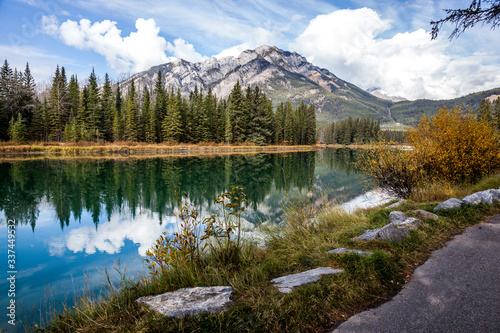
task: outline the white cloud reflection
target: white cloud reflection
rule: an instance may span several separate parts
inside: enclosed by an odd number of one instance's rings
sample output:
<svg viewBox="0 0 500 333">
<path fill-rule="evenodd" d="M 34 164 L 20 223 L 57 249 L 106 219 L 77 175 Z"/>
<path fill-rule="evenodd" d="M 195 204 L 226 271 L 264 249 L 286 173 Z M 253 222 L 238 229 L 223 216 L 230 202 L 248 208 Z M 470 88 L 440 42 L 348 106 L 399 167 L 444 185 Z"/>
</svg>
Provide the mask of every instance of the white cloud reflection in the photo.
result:
<svg viewBox="0 0 500 333">
<path fill-rule="evenodd" d="M 157 214 L 150 214 L 142 213 L 136 216 L 132 220 L 122 216 L 118 213 L 114 213 L 109 222 L 100 223 L 97 229 L 93 226 L 87 225 L 71 230 L 66 234 L 49 242 L 49 254 L 55 256 L 60 256 L 64 254 L 66 250 L 76 253 L 83 252 L 87 254 L 93 254 L 97 252 L 102 252 L 110 254 L 115 254 L 120 252 L 127 239 L 139 245 L 138 252 L 141 256 L 145 256 L 147 250 L 165 230 L 169 235 L 176 230 L 177 226 L 175 217 L 168 217 L 163 219 L 163 225 L 159 225 L 159 220 Z"/>
</svg>

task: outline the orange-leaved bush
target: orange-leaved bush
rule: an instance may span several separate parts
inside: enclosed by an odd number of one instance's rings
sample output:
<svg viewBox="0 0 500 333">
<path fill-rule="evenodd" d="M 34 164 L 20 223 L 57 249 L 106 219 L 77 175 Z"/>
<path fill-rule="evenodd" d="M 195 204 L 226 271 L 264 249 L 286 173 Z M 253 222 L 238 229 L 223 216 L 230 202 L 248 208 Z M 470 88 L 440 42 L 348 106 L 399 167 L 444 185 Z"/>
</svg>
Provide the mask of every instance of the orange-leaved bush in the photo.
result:
<svg viewBox="0 0 500 333">
<path fill-rule="evenodd" d="M 359 166 L 367 175 L 372 176 L 370 180 L 374 185 L 400 197 L 409 197 L 415 188 L 434 181 L 454 183 L 464 183 L 475 182 L 484 176 L 500 169 L 500 137 L 497 131 L 484 119 L 476 119 L 470 111 L 463 113 L 460 108 L 449 109 L 445 107 L 440 109 L 435 117 L 430 118 L 426 115 L 420 121 L 417 127 L 409 130 L 408 141 L 412 148 L 408 150 L 396 149 L 382 143 L 377 149 L 361 153 Z"/>
<path fill-rule="evenodd" d="M 498 169 L 500 165 L 499 135 L 490 125 L 487 121 L 475 119 L 474 115 L 469 111 L 464 114 L 460 108 L 447 109 L 446 106 L 439 110 L 437 115 L 432 118 L 425 116 L 421 119 L 417 127 L 409 131 L 408 140 L 418 161 L 430 179 L 449 181 L 453 183 L 468 182 L 474 182 Z"/>
<path fill-rule="evenodd" d="M 360 153 L 357 165 L 360 170 L 370 176 L 369 182 L 378 187 L 382 188 L 390 194 L 403 198 L 407 198 L 413 190 L 423 179 L 424 173 L 420 163 L 416 159 L 416 155 L 413 151 L 401 149 L 386 144 L 382 142 L 375 149 L 362 151 Z"/>
</svg>

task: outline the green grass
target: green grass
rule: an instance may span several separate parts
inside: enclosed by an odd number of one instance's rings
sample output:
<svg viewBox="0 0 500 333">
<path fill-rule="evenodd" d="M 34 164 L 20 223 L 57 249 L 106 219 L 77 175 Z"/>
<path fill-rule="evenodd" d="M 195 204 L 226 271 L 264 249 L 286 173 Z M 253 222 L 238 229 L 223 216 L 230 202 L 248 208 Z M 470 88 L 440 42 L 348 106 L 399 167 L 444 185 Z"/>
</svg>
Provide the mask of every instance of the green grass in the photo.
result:
<svg viewBox="0 0 500 333">
<path fill-rule="evenodd" d="M 215 256 L 205 257 L 201 265 L 179 265 L 157 277 L 145 276 L 133 283 L 124 276 L 118 289 L 109 284 L 107 296 L 97 301 L 90 297 L 79 298 L 76 306 L 54 316 L 54 320 L 45 331 L 106 332 L 312 332 L 329 330 L 351 315 L 368 307 L 377 305 L 401 289 L 415 267 L 426 261 L 432 251 L 445 245 L 450 238 L 464 229 L 500 212 L 500 204 L 469 207 L 443 213 L 438 220 L 424 220 L 421 229 L 411 232 L 411 236 L 402 242 L 373 241 L 365 242 L 351 239 L 366 230 L 388 224 L 389 209 L 380 208 L 358 211 L 353 215 L 331 208 L 316 213 L 313 207 L 299 202 L 287 211 L 287 224 L 281 228 L 269 228 L 264 231 L 266 244 L 260 247 L 249 241 L 245 242 L 239 260 L 226 265 L 219 262 Z M 206 314 L 178 319 L 165 317 L 137 304 L 135 300 L 142 296 L 151 295 L 186 287 L 228 285 L 233 287 L 233 306 L 225 312 L 216 314 Z M 314 268 L 325 266 L 344 269 L 344 273 L 322 277 L 319 282 L 300 287 L 288 294 L 282 294 L 269 281 L 273 278 Z M 374 251 L 373 255 L 366 257 L 354 255 L 331 256 L 326 252 L 337 247 L 343 247 Z M 418 208 L 431 210 L 437 203 L 407 201 L 398 208 L 412 217 L 411 211 Z M 500 180 L 492 177 L 473 187 L 460 190 L 471 193 L 486 186 L 498 185 Z M 310 222 L 315 215 L 314 223 Z"/>
</svg>

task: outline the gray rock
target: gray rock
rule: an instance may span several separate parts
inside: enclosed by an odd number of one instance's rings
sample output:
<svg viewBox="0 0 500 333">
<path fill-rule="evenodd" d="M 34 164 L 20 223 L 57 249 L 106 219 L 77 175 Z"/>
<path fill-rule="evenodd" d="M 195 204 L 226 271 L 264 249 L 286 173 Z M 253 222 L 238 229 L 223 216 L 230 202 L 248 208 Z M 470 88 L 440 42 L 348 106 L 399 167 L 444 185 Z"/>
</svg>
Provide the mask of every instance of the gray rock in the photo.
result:
<svg viewBox="0 0 500 333">
<path fill-rule="evenodd" d="M 230 296 L 233 290 L 231 286 L 218 286 L 214 287 L 207 287 L 185 288 L 180 289 L 173 292 L 169 292 L 154 296 L 147 296 L 139 298 L 136 302 L 148 305 L 152 309 L 166 316 L 177 317 L 179 318 L 186 315 L 196 315 L 200 313 L 223 311 L 228 304 L 231 303 Z"/>
<path fill-rule="evenodd" d="M 397 226 L 391 223 L 381 228 L 377 235 L 376 239 L 382 240 L 393 241 L 401 241 L 403 240 L 410 235 L 409 229 L 407 227 L 403 226 Z"/>
<path fill-rule="evenodd" d="M 367 230 L 361 235 L 352 239 L 354 240 L 358 239 L 366 241 L 375 240 L 400 241 L 409 236 L 410 234 L 408 227 L 404 226 L 397 226 L 391 223 L 381 228 L 368 230 Z"/>
<path fill-rule="evenodd" d="M 443 202 L 434 208 L 434 212 L 437 212 L 443 210 L 448 210 L 458 208 L 466 204 L 464 201 L 456 198 L 451 198 Z"/>
<path fill-rule="evenodd" d="M 372 252 L 370 251 L 365 251 L 353 249 L 340 248 L 336 248 L 338 249 L 331 250 L 326 253 L 333 254 L 351 254 L 353 253 L 362 256 L 367 256 L 372 254 Z"/>
<path fill-rule="evenodd" d="M 415 214 L 422 218 L 427 219 L 437 220 L 439 217 L 439 216 L 430 212 L 424 210 L 418 209 L 420 210 L 415 210 L 411 212 Z"/>
<path fill-rule="evenodd" d="M 401 200 L 399 201 L 394 203 L 386 207 L 386 209 L 392 209 L 396 208 L 402 204 L 402 203 L 406 201 L 407 200 Z"/>
<path fill-rule="evenodd" d="M 378 228 L 376 229 L 366 230 L 363 234 L 354 238 L 354 239 L 358 239 L 367 241 L 372 240 L 377 238 L 378 233 L 381 229 L 382 228 Z"/>
<path fill-rule="evenodd" d="M 411 217 L 406 220 L 398 224 L 394 224 L 398 226 L 403 226 L 409 228 L 407 229 L 416 230 L 421 226 L 422 223 L 421 220 Z"/>
<path fill-rule="evenodd" d="M 471 205 L 475 205 L 479 204 L 484 203 L 492 204 L 497 201 L 500 200 L 500 190 L 492 189 L 488 189 L 490 190 L 481 191 L 467 196 L 463 198 L 463 201 Z"/>
<path fill-rule="evenodd" d="M 390 223 L 397 225 L 402 223 L 403 222 L 408 219 L 408 218 L 405 213 L 404 213 L 400 211 L 394 211 L 390 213 L 389 216 Z"/>
<path fill-rule="evenodd" d="M 336 274 L 344 271 L 341 269 L 334 269 L 330 267 L 320 267 L 318 268 L 299 273 L 280 277 L 270 281 L 275 284 L 279 291 L 283 293 L 289 293 L 296 287 L 318 281 L 322 275 L 331 274 Z"/>
</svg>

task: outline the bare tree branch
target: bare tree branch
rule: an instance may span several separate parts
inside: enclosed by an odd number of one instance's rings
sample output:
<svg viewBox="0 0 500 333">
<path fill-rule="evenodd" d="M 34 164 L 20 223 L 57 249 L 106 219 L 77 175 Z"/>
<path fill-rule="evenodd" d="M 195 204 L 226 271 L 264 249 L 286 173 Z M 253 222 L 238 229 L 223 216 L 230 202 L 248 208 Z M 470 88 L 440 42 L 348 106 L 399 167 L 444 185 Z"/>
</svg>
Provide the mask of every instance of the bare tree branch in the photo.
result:
<svg viewBox="0 0 500 333">
<path fill-rule="evenodd" d="M 443 23 L 450 22 L 455 24 L 455 28 L 449 36 L 450 40 L 457 38 L 466 30 L 474 26 L 479 23 L 491 25 L 492 29 L 500 25 L 500 0 L 473 0 L 469 7 L 466 9 L 445 9 L 447 16 L 446 18 L 435 21 L 431 21 L 430 23 L 432 27 L 431 32 L 431 40 L 436 39 Z M 487 4 L 487 7 L 482 7 L 482 4 Z"/>
</svg>

